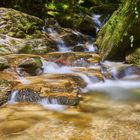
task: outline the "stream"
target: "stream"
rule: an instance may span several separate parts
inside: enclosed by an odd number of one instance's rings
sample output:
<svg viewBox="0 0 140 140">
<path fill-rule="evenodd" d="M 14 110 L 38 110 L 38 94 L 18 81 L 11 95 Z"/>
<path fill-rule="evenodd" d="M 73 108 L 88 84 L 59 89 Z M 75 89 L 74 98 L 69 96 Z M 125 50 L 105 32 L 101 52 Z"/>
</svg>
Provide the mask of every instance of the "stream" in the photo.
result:
<svg viewBox="0 0 140 140">
<path fill-rule="evenodd" d="M 13 68 L 4 71 L 3 77 L 11 79 L 14 81 L 12 90 L 10 90 L 8 101 L 2 105 L 0 113 L 0 131 L 1 139 L 6 140 L 32 140 L 36 139 L 43 140 L 101 140 L 126 140 L 139 140 L 140 138 L 140 68 L 120 62 L 101 61 L 98 52 L 98 48 L 95 44 L 95 38 L 86 35 L 85 40 L 77 39 L 78 41 L 74 44 L 70 43 L 68 44 L 69 39 L 65 40 L 65 36 L 62 32 L 57 30 L 62 27 L 56 22 L 52 26 L 48 26 L 46 18 L 46 26 L 42 29 L 44 33 L 47 33 L 51 39 L 55 41 L 57 47 L 56 51 L 51 52 L 45 55 L 27 54 L 12 54 L 4 57 L 13 63 Z M 30 72 L 26 66 L 25 61 L 17 67 L 15 67 L 24 57 L 24 60 L 37 59 L 42 65 L 36 68 Z M 96 31 L 97 33 L 105 21 L 100 21 L 101 15 L 95 14 L 91 17 L 96 25 Z M 69 29 L 64 29 L 67 33 L 71 33 L 74 37 L 73 39 L 78 38 L 83 38 L 83 34 L 75 30 L 67 31 Z"/>
</svg>

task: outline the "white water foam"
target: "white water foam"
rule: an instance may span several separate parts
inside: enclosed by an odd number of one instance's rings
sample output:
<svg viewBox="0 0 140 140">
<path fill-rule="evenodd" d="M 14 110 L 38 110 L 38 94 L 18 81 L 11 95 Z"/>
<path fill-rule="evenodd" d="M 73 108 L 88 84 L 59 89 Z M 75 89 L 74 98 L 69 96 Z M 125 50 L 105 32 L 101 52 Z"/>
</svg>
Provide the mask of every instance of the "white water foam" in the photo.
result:
<svg viewBox="0 0 140 140">
<path fill-rule="evenodd" d="M 25 84 L 30 84 L 31 83 L 27 78 L 23 77 L 19 77 L 19 80 L 22 84 L 27 85 Z"/>
<path fill-rule="evenodd" d="M 136 95 L 134 95 L 130 92 L 133 92 L 130 90 L 136 89 L 140 89 L 140 80 L 138 81 L 121 80 L 106 80 L 105 82 L 101 82 L 92 84 L 89 84 L 84 90 L 85 92 L 94 91 L 99 91 L 105 93 L 114 99 L 126 99 L 130 98 L 130 99 Z"/>
<path fill-rule="evenodd" d="M 50 110 L 54 110 L 55 111 L 60 112 L 64 111 L 67 107 L 66 105 L 59 105 L 57 101 L 57 99 L 51 99 L 51 104 L 50 102 L 47 98 L 45 99 L 43 99 L 38 102 L 40 104 L 46 108 Z"/>
<path fill-rule="evenodd" d="M 43 65 L 44 73 L 58 74 L 61 74 L 72 73 L 72 67 L 64 66 L 61 67 L 57 64 L 53 62 L 45 61 L 44 60 L 42 61 Z"/>
<path fill-rule="evenodd" d="M 11 104 L 16 103 L 16 97 L 18 93 L 18 90 L 14 90 L 11 94 L 11 97 L 8 102 L 9 103 Z"/>
<path fill-rule="evenodd" d="M 43 65 L 44 73 L 59 74 L 74 74 L 80 77 L 85 81 L 87 85 L 92 83 L 91 79 L 85 74 L 84 74 L 81 72 L 76 72 L 74 71 L 74 67 L 66 66 L 60 66 L 57 64 L 53 62 L 49 62 L 44 60 L 42 60 Z"/>
<path fill-rule="evenodd" d="M 47 28 L 47 31 L 54 40 L 56 41 L 59 52 L 71 52 L 70 48 L 67 46 L 66 45 L 64 41 L 60 38 L 58 33 L 52 28 Z"/>
<path fill-rule="evenodd" d="M 96 32 L 98 32 L 98 31 L 102 25 L 101 21 L 100 20 L 101 15 L 97 14 L 94 14 L 93 13 L 92 18 L 96 25 Z"/>
</svg>

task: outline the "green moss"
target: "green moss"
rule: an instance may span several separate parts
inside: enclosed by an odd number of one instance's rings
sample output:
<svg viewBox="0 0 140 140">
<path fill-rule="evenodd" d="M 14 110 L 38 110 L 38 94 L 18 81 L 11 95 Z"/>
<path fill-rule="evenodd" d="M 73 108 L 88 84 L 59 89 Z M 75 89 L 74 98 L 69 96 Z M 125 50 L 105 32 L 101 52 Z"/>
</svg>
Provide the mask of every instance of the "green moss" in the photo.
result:
<svg viewBox="0 0 140 140">
<path fill-rule="evenodd" d="M 138 28 L 139 26 L 139 22 L 134 22 L 135 20 L 135 14 L 133 11 L 133 7 L 134 7 L 133 3 L 138 4 L 140 4 L 140 2 L 131 0 L 127 0 L 122 4 L 118 10 L 114 12 L 107 23 L 103 26 L 99 32 L 97 37 L 96 44 L 100 47 L 99 49 L 101 53 L 102 57 L 102 59 L 116 59 L 122 58 L 123 60 L 125 56 L 124 55 L 125 50 L 127 50 L 131 45 L 129 37 L 130 38 L 133 34 L 134 38 L 139 38 L 139 35 L 135 32 L 139 32 L 139 30 L 136 31 L 134 28 Z M 140 14 L 140 11 L 139 12 Z"/>
<path fill-rule="evenodd" d="M 138 48 L 134 49 L 134 50 L 129 52 L 129 53 L 126 57 L 126 62 L 132 64 L 134 64 L 140 66 L 140 48 Z"/>
</svg>

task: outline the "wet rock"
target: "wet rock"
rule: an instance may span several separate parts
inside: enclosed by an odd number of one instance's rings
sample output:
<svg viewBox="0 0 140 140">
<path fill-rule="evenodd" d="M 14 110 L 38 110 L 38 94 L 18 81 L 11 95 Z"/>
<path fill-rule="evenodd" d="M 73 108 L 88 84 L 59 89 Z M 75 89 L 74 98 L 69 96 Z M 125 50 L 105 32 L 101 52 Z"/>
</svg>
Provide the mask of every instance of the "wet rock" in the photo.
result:
<svg viewBox="0 0 140 140">
<path fill-rule="evenodd" d="M 81 62 L 79 63 L 78 64 L 79 67 L 79 64 L 82 66 L 86 66 L 84 65 L 88 66 L 92 64 L 96 64 L 99 63 L 100 60 L 100 56 L 98 54 L 92 53 L 75 52 L 59 53 L 61 52 L 59 52 L 55 52 L 53 53 L 49 53 L 45 56 L 44 57 L 47 61 L 51 61 L 57 63 L 61 65 L 70 66 L 76 66 L 78 60 L 78 63 L 79 61 Z"/>
<path fill-rule="evenodd" d="M 58 20 L 61 26 L 62 25 L 64 27 L 75 29 L 87 35 L 94 36 L 95 38 L 96 30 L 96 29 L 93 21 L 91 17 L 87 15 L 74 14 L 71 14 L 67 15 L 62 15 L 59 17 L 57 17 Z"/>
<path fill-rule="evenodd" d="M 86 46 L 82 44 L 79 44 L 75 46 L 74 45 L 73 50 L 75 52 L 84 52 L 86 50 Z"/>
<path fill-rule="evenodd" d="M 9 67 L 9 63 L 8 63 L 7 59 L 6 59 L 2 57 L 0 57 L 0 70 L 2 70 Z"/>
<path fill-rule="evenodd" d="M 7 81 L 9 80 L 0 79 L 0 105 L 1 105 L 7 102 L 8 100 L 8 95 L 9 97 L 8 92 L 12 89 L 12 85 L 11 82 Z"/>
<path fill-rule="evenodd" d="M 100 53 L 103 60 L 107 59 L 108 60 L 125 60 L 125 58 L 127 51 L 133 50 L 135 48 L 139 47 L 140 33 L 140 29 L 138 28 L 140 25 L 140 20 L 139 16 L 140 12 L 140 1 L 126 0 L 128 1 L 123 1 L 117 11 L 115 11 L 106 23 L 100 30 L 98 33 L 96 43 L 99 48 Z M 132 14 L 127 14 L 130 13 Z M 125 24 L 128 23 L 130 24 Z"/>
<path fill-rule="evenodd" d="M 29 89 L 24 89 L 20 90 L 14 90 L 10 91 L 8 98 L 9 98 L 9 101 L 14 102 L 36 102 L 40 100 L 40 96 L 34 91 Z M 16 95 L 13 95 L 14 94 Z"/>
<path fill-rule="evenodd" d="M 96 30 L 93 20 L 90 16 L 86 15 L 82 20 L 82 21 L 79 26 L 79 30 L 83 33 L 91 36 L 95 36 Z"/>
<path fill-rule="evenodd" d="M 22 39 L 11 37 L 6 35 L 0 34 L 1 39 L 0 46 L 0 54 L 3 55 L 16 53 L 33 54 L 45 54 L 49 52 L 57 50 L 57 48 L 55 42 L 47 37 L 47 36 L 42 37 L 44 38 L 34 39 Z"/>
<path fill-rule="evenodd" d="M 48 52 L 57 50 L 57 47 L 54 41 L 46 34 L 42 32 L 42 28 L 43 24 L 44 24 L 42 20 L 36 17 L 11 9 L 5 8 L 0 8 L 1 15 L 0 24 L 0 35 L 1 39 L 0 44 L 0 54 L 5 55 L 5 54 L 18 53 L 28 53 L 44 54 Z"/>
<path fill-rule="evenodd" d="M 19 69 L 19 74 L 22 75 L 22 72 L 23 74 L 24 75 L 23 71 L 24 73 L 24 71 L 28 74 L 34 76 L 32 75 L 37 75 L 42 73 L 42 60 L 41 62 L 40 58 L 34 57 L 36 58 L 28 58 L 24 60 L 19 63 L 18 68 L 20 68 L 22 69 Z"/>
<path fill-rule="evenodd" d="M 127 77 L 128 76 L 132 76 L 133 75 L 134 76 L 139 75 L 140 77 L 140 68 L 136 66 L 129 66 L 125 67 L 122 67 L 118 72 L 117 77 L 120 78 Z"/>
<path fill-rule="evenodd" d="M 67 46 L 73 46 L 79 44 L 84 44 L 90 40 L 92 40 L 90 37 L 83 34 L 79 32 L 70 30 L 66 29 L 68 30 L 64 30 L 65 32 L 62 36 L 62 38 L 65 42 Z"/>
<path fill-rule="evenodd" d="M 86 75 L 89 79 L 88 84 L 91 83 L 96 83 L 102 81 L 104 81 L 103 74 L 102 75 L 100 67 L 87 68 L 83 67 L 76 67 L 78 68 L 73 68 L 73 71 L 79 74 L 80 76 L 80 73 L 82 78 L 82 75 Z M 85 82 L 87 82 L 86 79 L 85 77 Z"/>
<path fill-rule="evenodd" d="M 85 82 L 78 76 L 70 74 L 64 75 L 66 74 L 44 74 L 44 75 L 37 76 L 35 80 L 33 77 L 28 77 L 26 80 L 30 82 L 27 84 L 23 84 L 22 82 L 13 87 L 16 89 L 12 91 L 11 90 L 10 98 L 11 98 L 15 90 L 16 94 L 15 100 L 25 102 L 37 102 L 49 104 L 53 104 L 70 105 L 75 105 L 79 103 L 80 99 L 79 94 L 81 94 L 81 88 L 86 86 Z"/>
<path fill-rule="evenodd" d="M 109 74 L 112 78 L 116 79 L 117 78 L 130 78 L 130 80 L 133 76 L 136 77 L 140 75 L 140 68 L 134 65 L 126 64 L 120 62 L 116 63 L 118 62 L 113 62 L 105 61 L 102 66 L 102 72 L 107 74 L 107 75 Z"/>
<path fill-rule="evenodd" d="M 140 52 L 140 48 L 137 48 L 129 52 L 126 56 L 126 62 L 130 64 L 131 63 L 135 65 L 140 66 L 140 54 L 139 56 Z"/>
<path fill-rule="evenodd" d="M 43 21 L 40 19 L 36 17 L 28 15 L 18 11 L 12 9 L 4 8 L 0 8 L 1 17 L 0 22 L 0 33 L 2 34 L 6 34 L 13 37 L 22 38 L 40 38 L 42 35 L 41 30 L 42 25 L 43 27 Z"/>
</svg>

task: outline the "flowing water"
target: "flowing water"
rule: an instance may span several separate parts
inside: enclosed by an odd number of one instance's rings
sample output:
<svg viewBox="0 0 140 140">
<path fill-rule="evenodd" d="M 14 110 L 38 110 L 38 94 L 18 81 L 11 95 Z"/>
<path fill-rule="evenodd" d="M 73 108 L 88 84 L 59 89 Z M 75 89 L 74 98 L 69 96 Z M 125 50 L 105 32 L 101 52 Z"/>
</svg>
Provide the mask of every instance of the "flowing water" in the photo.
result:
<svg viewBox="0 0 140 140">
<path fill-rule="evenodd" d="M 46 99 L 37 94 L 34 98 L 33 96 L 32 91 L 24 91 L 13 90 L 7 105 L 4 105 L 1 110 L 0 117 L 1 124 L 0 125 L 0 134 L 2 135 L 2 139 L 23 139 L 27 140 L 31 139 L 52 140 L 58 139 L 59 140 L 63 139 L 84 140 L 103 140 L 125 140 L 129 138 L 131 140 L 139 140 L 140 128 L 140 121 L 139 117 L 140 113 L 140 106 L 139 102 L 140 98 L 140 70 L 130 65 L 122 63 L 110 62 L 108 61 L 91 63 L 84 58 L 84 55 L 80 58 L 73 60 L 75 55 L 82 55 L 77 52 L 73 54 L 71 49 L 65 43 L 55 28 L 50 27 L 43 29 L 46 32 L 56 41 L 60 57 L 58 61 L 47 60 L 41 56 L 43 73 L 37 76 L 18 77 L 16 81 L 20 82 L 23 86 L 34 85 L 34 90 L 39 85 L 43 89 L 42 83 L 46 85 L 51 84 L 52 88 L 46 87 L 47 91 L 53 94 L 53 96 L 58 93 L 59 99 L 46 97 Z M 80 102 L 75 106 L 68 105 L 73 101 L 66 100 L 65 103 L 61 103 L 61 94 L 64 92 L 73 97 L 71 94 L 75 94 L 75 86 L 78 86 L 80 94 L 76 90 L 76 97 L 80 98 Z M 96 53 L 97 49 L 96 45 L 91 44 L 92 40 L 88 40 L 85 44 L 87 48 L 83 54 L 89 55 L 92 53 Z M 97 15 L 93 14 L 93 19 L 96 24 L 96 31 L 98 31 L 103 24 L 100 20 L 101 15 Z M 80 78 L 80 82 L 74 83 L 74 81 L 66 81 L 69 77 L 75 79 L 73 80 Z M 24 100 L 18 100 L 18 94 L 22 96 Z M 75 31 L 72 32 L 78 35 L 82 33 Z M 61 82 L 66 84 L 61 87 Z M 33 99 L 37 102 L 31 103 Z M 77 42 L 78 45 L 82 43 Z M 68 88 L 72 88 L 72 91 Z M 56 88 L 57 92 L 54 91 Z M 27 97 L 28 95 L 32 98 Z M 66 55 L 66 57 L 62 57 Z"/>
</svg>

